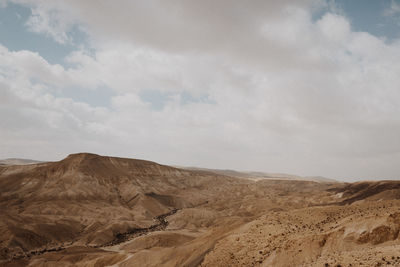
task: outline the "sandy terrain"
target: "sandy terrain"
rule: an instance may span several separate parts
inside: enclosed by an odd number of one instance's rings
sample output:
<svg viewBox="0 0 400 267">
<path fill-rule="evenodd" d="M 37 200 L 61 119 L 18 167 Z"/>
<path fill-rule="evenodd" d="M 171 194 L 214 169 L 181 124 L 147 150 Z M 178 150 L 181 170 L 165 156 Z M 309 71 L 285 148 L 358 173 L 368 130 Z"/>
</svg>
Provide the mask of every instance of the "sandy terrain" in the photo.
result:
<svg viewBox="0 0 400 267">
<path fill-rule="evenodd" d="M 33 160 L 27 159 L 10 158 L 6 159 L 0 160 L 0 166 L 3 165 L 25 165 L 34 164 L 43 163 L 40 161 Z"/>
<path fill-rule="evenodd" d="M 362 182 L 351 184 L 294 180 L 264 179 L 245 179 L 203 170 L 180 169 L 140 160 L 106 157 L 90 154 L 74 154 L 61 161 L 21 166 L 0 166 L 0 266 L 400 266 L 400 183 L 395 181 L 373 182 Z"/>
</svg>

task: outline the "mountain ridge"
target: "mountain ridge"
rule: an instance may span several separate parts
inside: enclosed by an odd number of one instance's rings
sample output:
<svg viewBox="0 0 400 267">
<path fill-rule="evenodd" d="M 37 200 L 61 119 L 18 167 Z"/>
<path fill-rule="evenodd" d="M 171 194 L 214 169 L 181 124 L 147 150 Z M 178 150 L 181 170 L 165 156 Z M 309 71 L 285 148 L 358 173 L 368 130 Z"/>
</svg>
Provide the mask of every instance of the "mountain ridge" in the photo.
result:
<svg viewBox="0 0 400 267">
<path fill-rule="evenodd" d="M 338 266 L 347 266 L 354 261 L 341 255 L 359 255 L 357 259 L 365 266 L 373 266 L 377 263 L 371 261 L 370 253 L 389 259 L 399 251 L 400 214 L 398 210 L 400 198 L 400 181 L 344 183 L 324 183 L 307 180 L 269 178 L 251 179 L 230 176 L 204 169 L 189 170 L 160 164 L 147 160 L 112 157 L 88 153 L 76 153 L 56 162 L 46 162 L 38 164 L 0 166 L 0 266 L 155 266 L 292 266 L 296 265 L 313 266 Z M 265 174 L 254 172 L 252 177 Z M 366 229 L 362 233 L 357 229 Z"/>
<path fill-rule="evenodd" d="M 177 166 L 177 167 L 189 170 L 202 170 L 222 175 L 225 175 L 240 178 L 256 180 L 263 179 L 273 179 L 294 180 L 313 181 L 323 183 L 337 183 L 338 181 L 334 179 L 328 178 L 321 176 L 302 176 L 290 174 L 282 173 L 269 173 L 257 171 L 240 171 L 228 169 L 213 169 L 194 167 L 185 167 Z"/>
</svg>

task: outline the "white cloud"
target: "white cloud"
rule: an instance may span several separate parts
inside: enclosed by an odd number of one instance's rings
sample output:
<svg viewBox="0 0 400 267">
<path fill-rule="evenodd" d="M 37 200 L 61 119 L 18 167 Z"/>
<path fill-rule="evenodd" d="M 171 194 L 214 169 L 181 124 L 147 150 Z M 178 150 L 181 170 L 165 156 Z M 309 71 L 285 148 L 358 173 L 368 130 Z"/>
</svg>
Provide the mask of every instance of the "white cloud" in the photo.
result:
<svg viewBox="0 0 400 267">
<path fill-rule="evenodd" d="M 63 4 L 62 1 L 42 1 L 16 0 L 12 2 L 28 5 L 31 9 L 31 15 L 26 23 L 27 26 L 30 31 L 38 33 L 42 33 L 52 38 L 57 42 L 61 44 L 72 43 L 73 41 L 69 34 L 73 29 L 73 27 L 77 26 L 77 22 L 74 18 L 73 11 L 69 8 L 67 4 Z"/>
<path fill-rule="evenodd" d="M 394 0 L 392 0 L 391 3 L 390 7 L 386 8 L 383 13 L 386 16 L 395 16 L 399 14 L 400 14 L 400 3 L 399 3 Z"/>
<path fill-rule="evenodd" d="M 342 44 L 346 42 L 350 36 L 350 25 L 346 18 L 342 16 L 330 13 L 327 13 L 322 19 L 318 21 L 318 26 L 319 26 L 321 30 L 323 35 L 329 40 L 336 42 L 342 43 Z"/>
<path fill-rule="evenodd" d="M 80 26 L 89 34 L 92 53 L 77 50 L 66 59 L 73 67 L 50 64 L 39 55 L 28 51 L 12 52 L 0 46 L 0 93 L 1 98 L 0 115 L 9 119 L 2 121 L 0 136 L 4 142 L 0 157 L 24 155 L 40 159 L 44 149 L 50 158 L 63 156 L 67 153 L 82 151 L 145 158 L 171 164 L 288 172 L 303 174 L 319 174 L 337 177 L 374 177 L 380 175 L 393 178 L 400 172 L 396 163 L 400 158 L 400 145 L 398 138 L 400 131 L 400 94 L 398 90 L 400 67 L 400 41 L 389 43 L 367 33 L 353 32 L 347 17 L 329 11 L 319 21 L 313 21 L 311 11 L 317 5 L 325 5 L 320 1 L 254 1 L 250 4 L 240 1 L 174 1 L 167 4 L 162 1 L 122 1 L 117 5 L 108 1 L 26 1 L 36 12 L 38 26 L 37 31 L 49 34 L 61 42 L 69 41 L 70 25 Z M 60 97 L 57 93 L 77 88 L 96 91 L 99 87 L 106 87 L 115 92 L 108 107 L 100 108 L 92 106 L 79 100 Z M 144 92 L 152 92 L 152 99 L 142 98 Z M 162 106 L 155 109 L 151 101 L 162 102 Z"/>
</svg>

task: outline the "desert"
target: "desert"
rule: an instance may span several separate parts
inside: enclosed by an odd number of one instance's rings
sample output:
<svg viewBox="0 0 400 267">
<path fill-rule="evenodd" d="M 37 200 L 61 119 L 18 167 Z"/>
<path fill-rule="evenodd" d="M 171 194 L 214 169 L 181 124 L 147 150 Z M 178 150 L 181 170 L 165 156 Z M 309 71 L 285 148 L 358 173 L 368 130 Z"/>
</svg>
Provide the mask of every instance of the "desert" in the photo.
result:
<svg viewBox="0 0 400 267">
<path fill-rule="evenodd" d="M 400 222 L 400 183 L 396 181 L 363 182 L 349 183 L 272 178 L 256 179 L 234 177 L 210 171 L 181 169 L 143 160 L 109 157 L 86 153 L 73 154 L 58 162 L 48 162 L 25 165 L 5 165 L 0 167 L 1 243 L 1 266 L 400 266 L 400 242 L 399 238 Z"/>
<path fill-rule="evenodd" d="M 59 0 L 0 0 L 0 267 L 267 267 L 353 267 L 400 266 L 400 0 Z"/>
</svg>

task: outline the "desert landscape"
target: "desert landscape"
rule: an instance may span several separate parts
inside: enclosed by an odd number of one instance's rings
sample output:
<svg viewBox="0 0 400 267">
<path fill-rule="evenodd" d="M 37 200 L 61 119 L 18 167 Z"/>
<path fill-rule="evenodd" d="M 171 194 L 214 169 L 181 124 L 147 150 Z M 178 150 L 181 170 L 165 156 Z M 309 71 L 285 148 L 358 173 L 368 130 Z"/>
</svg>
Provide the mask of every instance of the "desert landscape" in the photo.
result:
<svg viewBox="0 0 400 267">
<path fill-rule="evenodd" d="M 23 162 L 0 165 L 0 266 L 7 266 L 336 266 L 400 266 L 400 181 L 386 181 L 345 183 L 324 179 L 279 175 L 261 178 L 259 173 L 253 180 L 249 173 L 191 168 L 176 168 L 142 160 L 102 156 L 86 153 L 73 154 L 58 162 Z"/>
<path fill-rule="evenodd" d="M 400 266 L 400 0 L 168 0 L 0 0 L 0 267 L 38 266 L 43 267 L 254 267 L 351 267 Z"/>
</svg>

